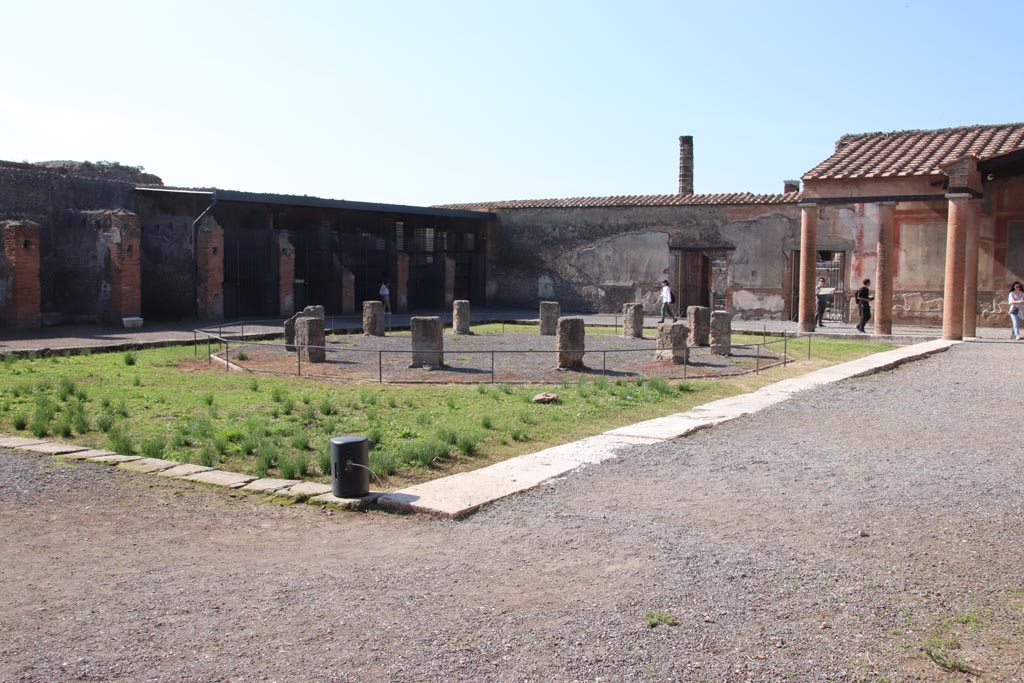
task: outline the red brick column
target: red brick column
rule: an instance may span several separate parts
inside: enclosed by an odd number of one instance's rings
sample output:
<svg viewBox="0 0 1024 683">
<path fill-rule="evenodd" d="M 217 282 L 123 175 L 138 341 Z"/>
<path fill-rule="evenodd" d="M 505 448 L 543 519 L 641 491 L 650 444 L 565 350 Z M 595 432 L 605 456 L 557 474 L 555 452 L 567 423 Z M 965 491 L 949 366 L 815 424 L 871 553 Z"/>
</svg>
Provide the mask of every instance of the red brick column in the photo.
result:
<svg viewBox="0 0 1024 683">
<path fill-rule="evenodd" d="M 444 256 L 444 303 L 445 307 L 453 305 L 454 300 L 455 278 L 455 260 L 447 256 Z"/>
<path fill-rule="evenodd" d="M 294 284 L 295 262 L 295 250 L 286 232 L 281 232 L 278 237 L 279 259 L 279 316 L 288 318 L 294 314 Z"/>
<path fill-rule="evenodd" d="M 816 230 L 818 215 L 817 204 L 809 203 L 800 204 L 801 214 L 801 235 L 799 297 L 798 319 L 800 332 L 813 332 L 815 328 L 815 313 L 816 303 L 814 293 L 816 270 Z"/>
<path fill-rule="evenodd" d="M 130 212 L 120 210 L 107 212 L 105 218 L 109 226 L 108 252 L 109 256 L 111 297 L 110 316 L 115 323 L 129 317 L 139 317 L 141 313 L 141 232 L 138 215 Z"/>
<path fill-rule="evenodd" d="M 409 268 L 409 256 L 405 253 L 400 252 L 396 256 L 396 277 L 392 294 L 396 297 L 395 306 L 396 312 L 408 312 L 408 290 Z"/>
<path fill-rule="evenodd" d="M 963 336 L 964 291 L 964 276 L 966 235 L 969 194 L 965 193 L 947 194 L 948 204 L 946 259 L 943 304 L 943 339 L 952 340 L 960 340 Z"/>
<path fill-rule="evenodd" d="M 965 245 L 965 272 L 963 318 L 963 336 L 968 337 L 976 336 L 977 314 L 977 292 L 981 201 L 977 199 L 970 199 L 968 203 L 968 209 Z"/>
<path fill-rule="evenodd" d="M 41 322 L 40 263 L 39 224 L 32 222 L 11 221 L 2 224 L 3 249 L 3 268 L 0 272 L 9 278 L 9 293 L 6 301 L 0 301 L 0 316 L 14 328 L 40 327 Z"/>
<path fill-rule="evenodd" d="M 212 216 L 206 216 L 198 227 L 196 251 L 197 281 L 197 315 L 200 320 L 222 320 L 224 316 L 223 286 L 224 278 L 224 231 Z"/>
<path fill-rule="evenodd" d="M 348 268 L 342 268 L 342 275 L 341 297 L 342 307 L 343 314 L 353 314 L 355 311 L 355 276 Z"/>
<path fill-rule="evenodd" d="M 879 225 L 875 282 L 875 294 L 874 333 L 880 335 L 888 335 L 892 334 L 893 272 L 893 265 L 895 261 L 894 244 L 895 202 L 884 202 L 879 205 L 879 211 L 878 215 Z"/>
</svg>

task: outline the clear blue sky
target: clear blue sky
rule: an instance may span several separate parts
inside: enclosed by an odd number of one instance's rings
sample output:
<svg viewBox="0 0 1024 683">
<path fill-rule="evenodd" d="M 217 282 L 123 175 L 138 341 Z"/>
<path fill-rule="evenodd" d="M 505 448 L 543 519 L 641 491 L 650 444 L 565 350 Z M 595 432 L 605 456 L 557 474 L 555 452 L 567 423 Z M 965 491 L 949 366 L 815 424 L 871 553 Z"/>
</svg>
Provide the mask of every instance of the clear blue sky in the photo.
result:
<svg viewBox="0 0 1024 683">
<path fill-rule="evenodd" d="M 412 204 L 555 197 L 669 193 L 677 191 L 678 135 L 694 135 L 696 192 L 780 192 L 783 179 L 798 177 L 828 155 L 842 133 L 1024 121 L 1024 58 L 1019 48 L 1024 4 L 1017 2 L 672 2 L 392 1 L 293 2 L 20 2 L 5 0 L 0 5 L 4 57 L 0 77 L 0 159 L 37 161 L 54 159 L 107 160 L 145 167 L 169 184 Z"/>
</svg>

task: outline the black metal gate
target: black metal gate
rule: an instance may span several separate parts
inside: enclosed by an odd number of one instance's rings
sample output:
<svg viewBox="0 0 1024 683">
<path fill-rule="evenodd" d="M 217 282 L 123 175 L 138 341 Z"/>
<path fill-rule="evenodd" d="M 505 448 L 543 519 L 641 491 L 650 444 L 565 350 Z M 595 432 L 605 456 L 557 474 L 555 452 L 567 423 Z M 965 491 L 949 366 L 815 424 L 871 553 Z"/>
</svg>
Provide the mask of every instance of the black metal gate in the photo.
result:
<svg viewBox="0 0 1024 683">
<path fill-rule="evenodd" d="M 819 278 L 825 278 L 825 286 L 835 290 L 833 300 L 826 309 L 823 319 L 834 322 L 847 322 L 849 303 L 845 288 L 846 252 L 840 251 L 819 251 L 816 262 L 815 287 Z M 792 288 L 791 295 L 791 320 L 797 320 L 799 316 L 800 262 L 800 251 L 793 251 L 791 257 Z"/>
<path fill-rule="evenodd" d="M 271 234 L 269 230 L 225 229 L 224 280 L 224 313 L 226 318 L 245 318 L 274 317 L 278 315 L 276 264 L 274 260 L 278 251 L 271 244 Z"/>
</svg>

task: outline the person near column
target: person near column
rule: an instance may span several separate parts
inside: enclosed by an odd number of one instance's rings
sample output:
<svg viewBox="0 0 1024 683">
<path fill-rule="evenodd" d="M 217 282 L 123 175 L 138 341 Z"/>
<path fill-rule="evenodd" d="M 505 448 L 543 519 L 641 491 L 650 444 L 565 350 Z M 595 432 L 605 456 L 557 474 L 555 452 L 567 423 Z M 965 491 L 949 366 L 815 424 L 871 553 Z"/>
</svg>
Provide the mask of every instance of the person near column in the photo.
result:
<svg viewBox="0 0 1024 683">
<path fill-rule="evenodd" d="M 869 288 L 871 283 L 870 279 L 864 279 L 861 288 L 858 289 L 855 295 L 855 299 L 859 307 L 860 319 L 859 323 L 856 328 L 860 333 L 866 333 L 865 327 L 871 316 L 871 312 L 870 301 L 874 299 L 870 294 Z"/>
<path fill-rule="evenodd" d="M 829 302 L 829 295 L 822 292 L 826 285 L 826 281 L 824 277 L 819 277 L 815 288 L 816 308 L 816 314 L 815 321 L 816 327 L 823 327 L 823 316 Z"/>
<path fill-rule="evenodd" d="M 661 281 L 661 294 L 659 298 L 661 305 L 660 310 L 661 318 L 659 322 L 665 322 L 666 315 L 672 318 L 672 322 L 676 322 L 676 318 L 671 305 L 674 301 L 674 295 L 667 280 Z"/>
<path fill-rule="evenodd" d="M 382 282 L 379 289 L 379 295 L 383 303 L 385 313 L 391 313 L 390 302 L 390 291 L 386 277 Z"/>
<path fill-rule="evenodd" d="M 1015 281 L 1011 286 L 1008 298 L 1009 308 L 1009 316 L 1012 327 L 1012 339 L 1017 340 L 1021 339 L 1020 332 L 1020 322 L 1024 315 L 1024 289 L 1020 281 Z"/>
</svg>

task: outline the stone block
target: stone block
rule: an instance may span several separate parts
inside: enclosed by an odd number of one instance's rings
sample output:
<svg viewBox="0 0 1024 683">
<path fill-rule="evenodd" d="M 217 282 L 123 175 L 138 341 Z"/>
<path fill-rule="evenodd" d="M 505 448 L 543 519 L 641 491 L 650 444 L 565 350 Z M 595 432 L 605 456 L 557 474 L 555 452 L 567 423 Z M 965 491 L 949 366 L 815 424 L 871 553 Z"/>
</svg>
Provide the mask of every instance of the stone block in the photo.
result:
<svg viewBox="0 0 1024 683">
<path fill-rule="evenodd" d="M 688 350 L 687 341 L 690 330 L 684 322 L 661 323 L 657 330 L 657 349 L 655 353 L 655 360 L 665 361 L 675 364 L 684 364 L 688 359 Z"/>
<path fill-rule="evenodd" d="M 129 462 L 123 462 L 117 465 L 119 469 L 123 469 L 127 471 L 146 474 L 166 470 L 179 465 L 181 463 L 155 458 L 140 458 Z"/>
<path fill-rule="evenodd" d="M 301 316 L 306 317 L 317 318 L 321 320 L 325 320 L 325 308 L 321 305 L 314 305 L 310 306 L 306 306 L 300 314 Z"/>
<path fill-rule="evenodd" d="M 332 489 L 331 485 L 312 482 L 302 482 L 290 487 L 276 491 L 274 495 L 286 496 L 302 500 L 315 496 L 331 493 Z"/>
<path fill-rule="evenodd" d="M 240 488 L 257 478 L 251 476 L 230 472 L 218 470 L 210 470 L 183 477 L 182 479 L 188 481 L 193 481 L 206 484 L 228 488 Z"/>
<path fill-rule="evenodd" d="M 295 320 L 295 345 L 303 360 L 313 363 L 325 363 L 326 358 L 324 322 L 323 318 L 301 316 Z"/>
<path fill-rule="evenodd" d="M 122 324 L 124 328 L 129 329 L 136 329 L 142 327 L 144 321 L 142 317 L 134 316 L 122 318 Z"/>
<path fill-rule="evenodd" d="M 116 455 L 113 451 L 97 449 L 88 449 L 81 451 L 77 451 L 73 453 L 62 454 L 60 457 L 68 460 L 84 460 L 107 456 Z"/>
<path fill-rule="evenodd" d="M 158 476 L 170 478 L 181 478 L 198 473 L 212 470 L 214 468 L 193 464 L 181 464 L 159 472 Z"/>
<path fill-rule="evenodd" d="M 359 498 L 340 498 L 333 495 L 333 493 L 327 493 L 315 496 L 308 499 L 307 503 L 311 504 L 329 506 L 349 510 L 363 510 L 368 508 L 380 498 L 383 494 L 378 492 L 371 492 L 366 496 Z"/>
<path fill-rule="evenodd" d="M 11 436 L 8 436 L 0 438 L 0 447 L 15 448 L 38 444 L 47 443 L 45 440 Z"/>
<path fill-rule="evenodd" d="M 711 314 L 710 323 L 710 344 L 712 353 L 718 355 L 731 355 L 731 326 L 733 315 L 725 311 L 716 311 Z"/>
<path fill-rule="evenodd" d="M 417 316 L 411 318 L 412 352 L 412 359 L 411 368 L 439 368 L 444 365 L 443 350 L 443 330 L 440 318 L 435 316 Z"/>
<path fill-rule="evenodd" d="M 363 304 L 362 323 L 363 329 L 363 334 L 369 336 L 385 336 L 384 313 L 384 306 L 382 302 L 378 301 L 365 301 Z"/>
<path fill-rule="evenodd" d="M 265 493 L 272 493 L 285 488 L 289 488 L 300 483 L 300 480 L 270 478 L 262 478 L 251 482 L 242 487 L 242 490 Z"/>
<path fill-rule="evenodd" d="M 87 458 L 88 463 L 89 462 L 111 465 L 118 465 L 124 463 L 128 463 L 143 459 L 139 456 L 129 456 L 117 454 L 111 454 L 109 455 L 105 455 Z"/>
<path fill-rule="evenodd" d="M 557 359 L 557 368 L 562 369 L 581 369 L 585 367 L 583 361 L 585 350 L 585 328 L 583 318 L 577 317 L 558 318 L 556 339 Z"/>
<path fill-rule="evenodd" d="M 458 300 L 453 302 L 453 334 L 460 335 L 467 335 L 471 334 L 470 325 L 470 302 L 465 300 Z"/>
<path fill-rule="evenodd" d="M 689 329 L 689 339 L 688 341 L 690 346 L 708 346 L 709 342 L 711 319 L 711 312 L 708 307 L 698 306 L 689 306 L 686 311 L 687 325 Z"/>
<path fill-rule="evenodd" d="M 284 331 L 286 351 L 291 352 L 296 352 L 295 339 L 295 321 L 301 316 L 301 312 L 292 316 L 284 321 Z"/>
<path fill-rule="evenodd" d="M 557 333 L 558 323 L 560 316 L 560 303 L 551 301 L 542 301 L 539 308 L 540 326 L 540 334 L 546 336 L 555 336 Z"/>
<path fill-rule="evenodd" d="M 89 450 L 87 447 L 53 443 L 41 443 L 39 444 L 23 446 L 18 449 L 41 454 L 54 455 L 64 455 Z"/>
<path fill-rule="evenodd" d="M 639 303 L 628 303 L 623 305 L 623 336 L 627 338 L 643 338 L 643 330 L 644 314 L 643 305 Z"/>
</svg>

